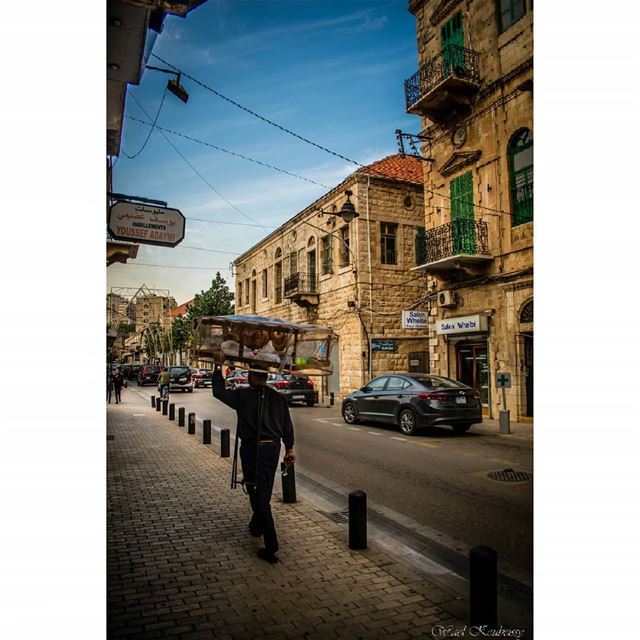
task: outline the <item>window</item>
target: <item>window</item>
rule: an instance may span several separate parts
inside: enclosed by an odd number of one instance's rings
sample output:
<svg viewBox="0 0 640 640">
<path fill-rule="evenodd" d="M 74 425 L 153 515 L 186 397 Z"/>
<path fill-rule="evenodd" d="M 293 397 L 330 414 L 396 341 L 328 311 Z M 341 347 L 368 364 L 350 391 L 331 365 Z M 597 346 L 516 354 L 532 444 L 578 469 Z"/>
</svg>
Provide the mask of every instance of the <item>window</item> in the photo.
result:
<svg viewBox="0 0 640 640">
<path fill-rule="evenodd" d="M 321 238 L 321 254 L 322 272 L 321 270 L 322 275 L 332 274 L 332 235 L 326 235 Z"/>
<path fill-rule="evenodd" d="M 274 286 L 275 300 L 275 304 L 278 304 L 282 302 L 282 261 L 275 262 L 274 273 Z"/>
<path fill-rule="evenodd" d="M 466 254 L 473 255 L 476 251 L 475 220 L 473 196 L 474 185 L 472 170 L 453 179 L 450 184 L 452 240 L 452 249 L 454 254 Z"/>
<path fill-rule="evenodd" d="M 382 391 L 389 377 L 385 376 L 376 379 L 372 381 L 366 385 L 370 391 Z"/>
<path fill-rule="evenodd" d="M 406 388 L 411 385 L 402 378 L 393 376 L 389 378 L 389 381 L 386 388 L 387 391 L 400 390 Z"/>
<path fill-rule="evenodd" d="M 340 238 L 341 242 L 340 251 L 340 266 L 343 267 L 350 265 L 350 249 L 349 228 L 348 224 L 340 228 Z"/>
<path fill-rule="evenodd" d="M 396 264 L 397 262 L 396 242 L 397 228 L 397 224 L 385 223 L 381 223 L 381 264 Z"/>
<path fill-rule="evenodd" d="M 262 284 L 262 298 L 268 298 L 268 274 L 267 269 L 263 269 L 262 272 L 261 280 Z"/>
<path fill-rule="evenodd" d="M 500 31 L 501 33 L 505 31 L 514 23 L 525 15 L 526 11 L 526 0 L 499 0 L 499 13 Z"/>
<path fill-rule="evenodd" d="M 533 138 L 530 130 L 521 128 L 512 138 L 508 148 L 509 170 L 512 216 L 512 227 L 533 221 Z"/>
<path fill-rule="evenodd" d="M 427 261 L 426 231 L 425 227 L 416 227 L 415 250 L 416 262 L 416 266 L 424 265 Z"/>
<path fill-rule="evenodd" d="M 298 255 L 296 251 L 292 251 L 291 253 L 290 251 L 289 257 L 290 269 L 289 274 L 292 275 L 298 272 Z"/>
<path fill-rule="evenodd" d="M 245 297 L 244 304 L 249 306 L 250 302 L 250 279 L 247 278 L 245 281 Z"/>
</svg>

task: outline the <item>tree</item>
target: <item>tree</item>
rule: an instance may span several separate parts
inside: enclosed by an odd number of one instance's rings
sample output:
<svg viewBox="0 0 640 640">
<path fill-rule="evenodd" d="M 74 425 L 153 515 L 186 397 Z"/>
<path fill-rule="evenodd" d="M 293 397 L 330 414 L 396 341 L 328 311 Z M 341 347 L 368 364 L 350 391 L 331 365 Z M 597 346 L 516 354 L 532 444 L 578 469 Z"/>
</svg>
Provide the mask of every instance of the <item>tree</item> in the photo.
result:
<svg viewBox="0 0 640 640">
<path fill-rule="evenodd" d="M 191 320 L 201 316 L 212 315 L 227 315 L 233 313 L 234 308 L 233 305 L 234 295 L 229 289 L 224 278 L 223 279 L 218 271 L 215 277 L 212 281 L 211 287 L 207 290 L 195 295 L 193 302 L 188 306 L 187 313 L 187 317 Z"/>
</svg>

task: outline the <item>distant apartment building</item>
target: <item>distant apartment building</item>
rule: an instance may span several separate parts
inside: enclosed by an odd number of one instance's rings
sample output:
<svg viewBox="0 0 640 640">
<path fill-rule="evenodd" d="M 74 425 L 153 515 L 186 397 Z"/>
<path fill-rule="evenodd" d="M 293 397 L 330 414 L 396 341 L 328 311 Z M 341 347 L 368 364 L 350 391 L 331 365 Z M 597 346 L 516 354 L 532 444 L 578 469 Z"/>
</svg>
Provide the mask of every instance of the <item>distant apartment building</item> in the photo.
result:
<svg viewBox="0 0 640 640">
<path fill-rule="evenodd" d="M 510 378 L 510 387 L 506 388 L 506 405 L 513 419 L 525 420 L 533 414 L 533 0 L 410 0 L 407 6 L 416 19 L 419 69 L 404 82 L 407 112 L 421 117 L 421 135 L 428 139 L 421 150 L 431 161 L 424 162 L 425 258 L 418 270 L 428 276 L 429 288 L 436 293 L 429 331 L 431 371 L 456 378 L 478 389 L 487 412 L 494 417 L 503 406 L 501 385 Z"/>
<path fill-rule="evenodd" d="M 236 292 L 236 313 L 267 316 L 331 327 L 339 337 L 331 355 L 333 375 L 321 381 L 321 395 L 333 392 L 339 398 L 364 385 L 371 377 L 384 372 L 419 370 L 428 365 L 428 338 L 424 330 L 402 328 L 402 310 L 421 310 L 426 292 L 424 275 L 410 270 L 423 262 L 417 254 L 424 231 L 424 202 L 422 160 L 394 154 L 359 170 L 308 206 L 235 260 Z M 347 198 L 355 207 L 358 217 L 347 223 L 340 215 Z"/>
<path fill-rule="evenodd" d="M 170 296 L 166 297 L 152 294 L 138 296 L 133 303 L 135 316 L 136 332 L 140 332 L 146 329 L 151 325 L 156 324 L 163 328 L 171 326 L 172 321 L 171 312 L 176 306 L 176 302 L 174 298 Z"/>
<path fill-rule="evenodd" d="M 129 300 L 123 296 L 118 294 L 110 293 L 106 297 L 107 329 L 111 329 L 117 331 L 118 326 L 123 323 L 129 324 L 133 322 L 133 310 L 130 306 Z"/>
</svg>

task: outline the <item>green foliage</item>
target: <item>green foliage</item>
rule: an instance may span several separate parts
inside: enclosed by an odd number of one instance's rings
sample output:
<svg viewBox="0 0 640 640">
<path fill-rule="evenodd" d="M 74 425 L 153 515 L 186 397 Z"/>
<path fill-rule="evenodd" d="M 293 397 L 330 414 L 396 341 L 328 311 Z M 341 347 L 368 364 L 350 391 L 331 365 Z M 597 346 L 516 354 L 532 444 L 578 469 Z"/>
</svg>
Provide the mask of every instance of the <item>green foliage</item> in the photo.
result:
<svg viewBox="0 0 640 640">
<path fill-rule="evenodd" d="M 229 289 L 224 278 L 223 279 L 218 271 L 215 277 L 212 281 L 211 287 L 207 290 L 195 295 L 193 302 L 188 306 L 187 315 L 190 321 L 197 317 L 209 315 L 227 315 L 233 313 L 233 305 L 234 295 Z"/>
<path fill-rule="evenodd" d="M 174 351 L 182 351 L 190 344 L 192 327 L 191 322 L 187 317 L 176 317 L 173 322 L 172 327 L 172 331 L 173 347 Z"/>
</svg>

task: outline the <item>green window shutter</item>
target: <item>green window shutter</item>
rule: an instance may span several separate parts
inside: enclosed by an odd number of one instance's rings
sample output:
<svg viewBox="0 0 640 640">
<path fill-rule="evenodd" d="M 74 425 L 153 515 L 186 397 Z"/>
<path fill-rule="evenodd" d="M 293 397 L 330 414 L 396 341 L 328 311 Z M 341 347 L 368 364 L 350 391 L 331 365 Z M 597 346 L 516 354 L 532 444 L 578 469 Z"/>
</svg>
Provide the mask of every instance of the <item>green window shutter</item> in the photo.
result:
<svg viewBox="0 0 640 640">
<path fill-rule="evenodd" d="M 512 227 L 533 221 L 533 139 L 531 133 L 528 129 L 523 129 L 515 135 L 510 143 L 508 151 L 512 212 Z"/>
<path fill-rule="evenodd" d="M 473 173 L 470 171 L 450 181 L 452 244 L 453 253 L 476 254 L 475 232 L 475 219 L 473 199 Z"/>
<path fill-rule="evenodd" d="M 462 19 L 462 13 L 458 11 L 441 29 L 441 44 L 443 63 L 443 77 L 448 77 L 451 73 L 452 67 L 458 67 L 464 69 L 464 39 Z"/>
</svg>

